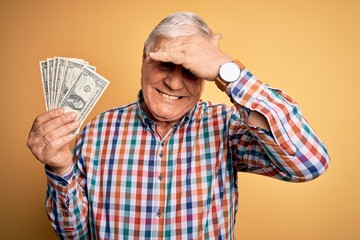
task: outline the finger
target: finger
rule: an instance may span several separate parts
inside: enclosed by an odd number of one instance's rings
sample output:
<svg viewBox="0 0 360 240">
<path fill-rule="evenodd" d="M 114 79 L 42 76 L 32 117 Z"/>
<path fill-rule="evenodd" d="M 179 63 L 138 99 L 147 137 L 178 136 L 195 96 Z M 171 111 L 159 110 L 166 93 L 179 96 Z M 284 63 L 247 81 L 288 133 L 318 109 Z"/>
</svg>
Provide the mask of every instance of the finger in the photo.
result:
<svg viewBox="0 0 360 240">
<path fill-rule="evenodd" d="M 156 61 L 167 62 L 171 62 L 178 65 L 183 65 L 185 58 L 185 54 L 180 52 L 150 52 L 149 55 L 152 59 Z"/>
<path fill-rule="evenodd" d="M 41 156 L 38 159 L 42 162 L 46 164 L 51 165 L 56 164 L 54 161 L 58 161 L 57 158 L 61 155 L 63 155 L 64 147 L 66 147 L 67 149 L 64 151 L 68 151 L 68 147 L 72 140 L 74 139 L 75 135 L 71 134 L 68 134 L 54 140 L 47 145 L 39 149 L 40 153 L 37 155 Z M 57 164 L 60 164 L 59 161 Z"/>
<path fill-rule="evenodd" d="M 50 154 L 50 156 L 53 155 L 63 147 L 71 142 L 75 136 L 74 134 L 70 133 L 69 133 L 53 140 L 46 145 L 43 149 L 44 153 L 44 157 L 47 158 Z"/>
<path fill-rule="evenodd" d="M 221 33 L 217 33 L 215 34 L 214 34 L 210 41 L 211 41 L 212 44 L 218 48 L 219 48 L 220 44 L 220 42 L 223 37 Z"/>
<path fill-rule="evenodd" d="M 53 141 L 66 135 L 70 134 L 76 130 L 79 126 L 80 124 L 79 122 L 75 120 L 76 121 L 71 122 L 56 129 L 47 133 L 42 137 L 42 141 L 43 141 L 45 145 L 47 145 Z"/>
<path fill-rule="evenodd" d="M 44 124 L 46 122 L 50 120 L 60 116 L 64 114 L 64 109 L 62 108 L 58 108 L 54 109 L 39 115 L 40 116 L 37 116 L 33 123 L 31 130 L 32 131 L 34 131 Z"/>
<path fill-rule="evenodd" d="M 47 133 L 66 125 L 67 124 L 76 120 L 76 114 L 73 112 L 69 112 L 50 120 L 44 123 L 38 128 L 36 132 L 41 136 L 45 135 Z"/>
</svg>

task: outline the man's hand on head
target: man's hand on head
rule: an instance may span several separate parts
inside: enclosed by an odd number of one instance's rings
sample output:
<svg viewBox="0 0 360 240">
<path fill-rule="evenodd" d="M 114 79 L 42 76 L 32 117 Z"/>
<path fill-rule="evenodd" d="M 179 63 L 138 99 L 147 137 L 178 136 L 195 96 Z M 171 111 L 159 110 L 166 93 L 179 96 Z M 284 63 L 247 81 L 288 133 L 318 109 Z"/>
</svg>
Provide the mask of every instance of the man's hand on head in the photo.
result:
<svg viewBox="0 0 360 240">
<path fill-rule="evenodd" d="M 154 61 L 171 62 L 175 64 L 180 65 L 187 69 L 200 78 L 212 81 L 215 80 L 218 74 L 219 68 L 224 62 L 232 61 L 232 58 L 227 55 L 219 49 L 220 41 L 222 38 L 222 34 L 216 33 L 211 39 L 198 35 L 182 36 L 170 39 L 159 44 L 155 51 L 149 53 L 149 55 Z"/>
</svg>

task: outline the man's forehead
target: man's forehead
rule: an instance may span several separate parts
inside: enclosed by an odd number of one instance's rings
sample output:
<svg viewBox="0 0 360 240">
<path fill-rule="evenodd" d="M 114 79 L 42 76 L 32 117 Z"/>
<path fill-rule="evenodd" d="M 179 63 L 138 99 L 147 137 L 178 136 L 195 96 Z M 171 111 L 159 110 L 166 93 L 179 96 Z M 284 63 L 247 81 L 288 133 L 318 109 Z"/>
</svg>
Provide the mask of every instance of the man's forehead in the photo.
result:
<svg viewBox="0 0 360 240">
<path fill-rule="evenodd" d="M 156 39 L 158 40 L 156 40 L 151 48 L 154 52 L 155 51 L 162 48 L 163 47 L 169 42 L 174 39 L 174 38 L 162 36 L 161 36 Z"/>
</svg>

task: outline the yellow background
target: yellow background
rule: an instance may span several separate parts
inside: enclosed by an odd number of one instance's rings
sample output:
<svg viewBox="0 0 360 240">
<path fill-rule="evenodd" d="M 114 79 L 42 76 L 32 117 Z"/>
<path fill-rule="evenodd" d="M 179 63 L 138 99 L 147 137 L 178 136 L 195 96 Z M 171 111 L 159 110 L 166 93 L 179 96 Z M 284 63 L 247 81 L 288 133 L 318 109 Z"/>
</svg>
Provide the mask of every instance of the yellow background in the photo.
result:
<svg viewBox="0 0 360 240">
<path fill-rule="evenodd" d="M 0 239 L 56 239 L 45 214 L 44 205 L 46 182 L 43 167 L 31 154 L 26 145 L 27 134 L 35 116 L 45 110 L 39 67 L 39 61 L 48 57 L 59 56 L 84 58 L 97 67 L 97 71 L 112 82 L 90 117 L 112 107 L 134 101 L 140 86 L 139 82 L 142 46 L 147 35 L 162 18 L 175 11 L 194 11 L 204 18 L 215 32 L 221 32 L 224 37 L 221 44 L 223 50 L 241 61 L 264 82 L 282 89 L 297 100 L 305 115 L 328 148 L 332 159 L 330 167 L 324 175 L 315 181 L 301 184 L 293 184 L 249 174 L 239 174 L 240 200 L 236 233 L 239 240 L 251 240 L 273 239 L 282 240 L 338 240 L 360 240 L 360 159 L 358 155 L 360 133 L 359 129 L 360 11 L 359 1 L 333 0 L 273 1 L 269 0 L 237 1 L 188 0 L 114 1 L 39 1 L 0 0 L 0 60 L 1 154 L 0 181 L 1 187 L 0 208 Z M 206 87 L 203 98 L 226 103 L 228 99 L 210 83 Z"/>
</svg>

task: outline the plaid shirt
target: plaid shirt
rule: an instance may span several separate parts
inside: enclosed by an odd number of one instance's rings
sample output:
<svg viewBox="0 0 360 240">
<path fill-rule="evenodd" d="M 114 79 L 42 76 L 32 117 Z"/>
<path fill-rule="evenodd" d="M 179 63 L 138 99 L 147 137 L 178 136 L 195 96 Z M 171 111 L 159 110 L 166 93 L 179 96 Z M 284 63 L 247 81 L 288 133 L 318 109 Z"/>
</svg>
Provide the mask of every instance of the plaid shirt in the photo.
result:
<svg viewBox="0 0 360 240">
<path fill-rule="evenodd" d="M 58 176 L 47 169 L 48 187 L 46 203 L 47 212 L 60 239 L 235 239 L 234 230 L 238 200 L 237 172 L 242 171 L 264 175 L 287 181 L 300 182 L 314 179 L 326 170 L 329 160 L 326 149 L 304 118 L 295 102 L 281 91 L 273 89 L 257 80 L 249 71 L 245 70 L 239 80 L 227 92 L 235 106 L 229 107 L 222 104 L 213 104 L 209 102 L 200 102 L 188 113 L 162 138 L 157 132 L 157 124 L 144 113 L 140 106 L 142 100 L 141 93 L 137 102 L 107 111 L 94 118 L 84 129 L 77 141 L 74 153 L 74 165 L 72 171 L 64 176 Z M 265 115 L 271 127 L 271 132 L 247 124 L 249 109 L 255 109 Z"/>
</svg>

